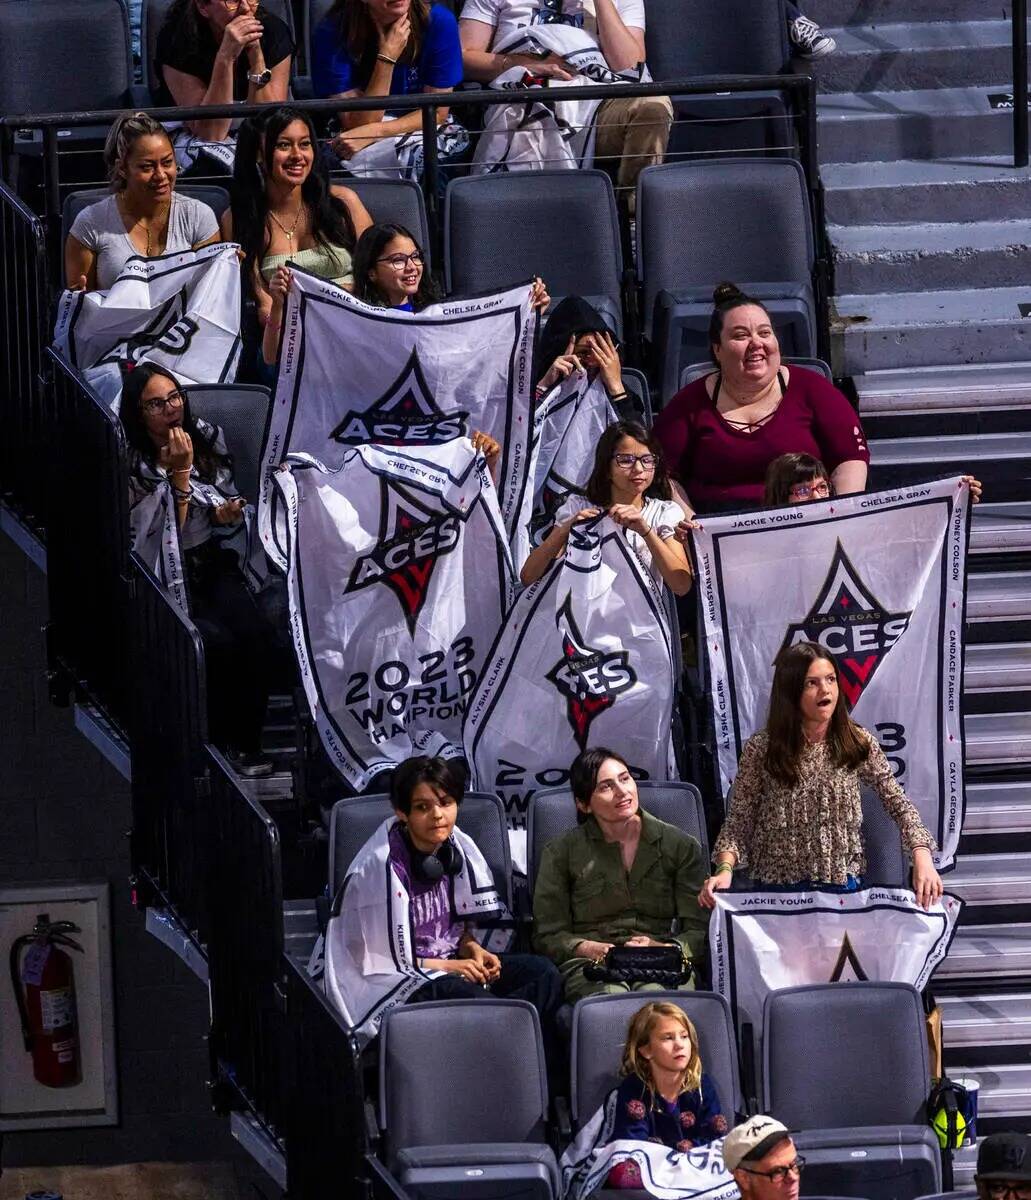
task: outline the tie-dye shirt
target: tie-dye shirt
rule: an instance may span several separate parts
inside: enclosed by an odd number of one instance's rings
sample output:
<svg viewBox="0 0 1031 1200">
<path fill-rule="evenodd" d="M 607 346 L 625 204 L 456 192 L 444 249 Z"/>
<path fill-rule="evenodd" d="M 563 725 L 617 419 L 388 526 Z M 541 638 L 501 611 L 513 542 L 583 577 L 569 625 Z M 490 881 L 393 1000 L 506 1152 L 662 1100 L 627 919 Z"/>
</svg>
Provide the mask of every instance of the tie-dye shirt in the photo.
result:
<svg viewBox="0 0 1031 1200">
<path fill-rule="evenodd" d="M 448 959 L 457 957 L 460 939 L 465 929 L 464 922 L 455 915 L 452 903 L 451 880 L 447 875 L 435 882 L 425 882 L 415 877 L 411 865 L 410 850 L 400 826 L 396 825 L 389 832 L 390 861 L 410 897 L 410 912 L 416 955 L 420 958 Z"/>
</svg>

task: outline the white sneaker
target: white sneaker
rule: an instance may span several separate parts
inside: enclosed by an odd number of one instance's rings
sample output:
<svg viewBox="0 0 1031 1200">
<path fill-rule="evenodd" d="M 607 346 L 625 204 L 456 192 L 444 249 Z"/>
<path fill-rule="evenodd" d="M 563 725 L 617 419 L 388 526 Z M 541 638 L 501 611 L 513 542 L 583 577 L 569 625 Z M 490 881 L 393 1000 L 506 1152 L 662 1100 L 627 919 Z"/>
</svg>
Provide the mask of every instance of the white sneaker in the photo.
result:
<svg viewBox="0 0 1031 1200">
<path fill-rule="evenodd" d="M 815 22 L 804 16 L 800 16 L 789 24 L 790 39 L 797 51 L 799 57 L 810 59 L 820 58 L 834 52 L 837 47 L 834 39 L 823 33 Z"/>
</svg>

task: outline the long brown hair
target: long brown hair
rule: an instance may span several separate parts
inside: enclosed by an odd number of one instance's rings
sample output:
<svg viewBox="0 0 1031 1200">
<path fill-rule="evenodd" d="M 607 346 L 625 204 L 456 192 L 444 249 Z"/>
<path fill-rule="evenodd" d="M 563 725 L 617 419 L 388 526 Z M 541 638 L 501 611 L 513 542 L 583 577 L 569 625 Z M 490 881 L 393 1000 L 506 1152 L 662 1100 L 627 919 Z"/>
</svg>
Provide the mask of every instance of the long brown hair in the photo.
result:
<svg viewBox="0 0 1031 1200">
<path fill-rule="evenodd" d="M 365 0 L 335 0 L 328 16 L 337 20 L 341 39 L 356 67 L 354 79 L 357 86 L 364 88 L 372 72 L 378 50 L 378 34 Z M 400 64 L 410 65 L 418 61 L 430 18 L 430 0 L 411 0 L 410 9 L 411 31 L 407 45 L 397 60 Z"/>
<path fill-rule="evenodd" d="M 684 1011 L 678 1006 L 669 1002 L 649 1002 L 637 1011 L 630 1021 L 621 1064 L 621 1073 L 624 1077 L 636 1074 L 654 1093 L 655 1085 L 651 1072 L 649 1060 L 640 1053 L 646 1047 L 659 1020 L 663 1018 L 671 1018 L 677 1021 L 688 1034 L 691 1040 L 691 1052 L 688 1063 L 678 1082 L 678 1092 L 699 1090 L 701 1083 L 702 1067 L 699 1050 L 699 1040 L 695 1026 Z"/>
<path fill-rule="evenodd" d="M 612 458 L 621 440 L 628 437 L 646 446 L 656 459 L 653 478 L 644 494 L 648 498 L 670 500 L 674 497 L 662 456 L 661 444 L 651 431 L 647 430 L 638 421 L 617 421 L 608 426 L 598 441 L 593 469 L 583 492 L 593 504 L 607 508 L 612 502 Z"/>
<path fill-rule="evenodd" d="M 793 788 L 798 782 L 798 762 L 804 748 L 801 703 L 807 672 L 814 661 L 827 661 L 837 674 L 838 668 L 833 655 L 822 646 L 811 642 L 801 642 L 782 651 L 776 661 L 766 728 L 768 739 L 765 766 L 771 777 Z M 831 762 L 839 768 L 854 769 L 867 759 L 870 745 L 861 735 L 860 728 L 849 718 L 844 691 L 839 687 L 837 703 L 832 715 L 826 739 Z"/>
</svg>

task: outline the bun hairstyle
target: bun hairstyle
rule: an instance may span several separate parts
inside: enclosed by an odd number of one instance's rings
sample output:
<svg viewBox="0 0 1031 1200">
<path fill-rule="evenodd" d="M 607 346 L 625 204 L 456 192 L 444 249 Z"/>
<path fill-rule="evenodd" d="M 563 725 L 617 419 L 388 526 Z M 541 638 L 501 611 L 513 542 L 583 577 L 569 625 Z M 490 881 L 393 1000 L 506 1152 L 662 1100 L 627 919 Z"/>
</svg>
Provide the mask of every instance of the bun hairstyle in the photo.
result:
<svg viewBox="0 0 1031 1200">
<path fill-rule="evenodd" d="M 122 191 L 127 186 L 124 169 L 132 148 L 139 139 L 146 136 L 159 136 L 171 143 L 166 129 L 154 118 L 143 112 L 133 112 L 120 115 L 110 128 L 103 150 L 103 157 L 112 191 Z"/>
<path fill-rule="evenodd" d="M 769 320 L 770 315 L 765 305 L 759 300 L 746 294 L 734 283 L 725 281 L 716 285 L 713 294 L 714 307 L 710 321 L 708 339 L 711 357 L 717 362 L 713 347 L 720 344 L 725 315 L 735 308 L 745 305 L 760 307 Z"/>
</svg>

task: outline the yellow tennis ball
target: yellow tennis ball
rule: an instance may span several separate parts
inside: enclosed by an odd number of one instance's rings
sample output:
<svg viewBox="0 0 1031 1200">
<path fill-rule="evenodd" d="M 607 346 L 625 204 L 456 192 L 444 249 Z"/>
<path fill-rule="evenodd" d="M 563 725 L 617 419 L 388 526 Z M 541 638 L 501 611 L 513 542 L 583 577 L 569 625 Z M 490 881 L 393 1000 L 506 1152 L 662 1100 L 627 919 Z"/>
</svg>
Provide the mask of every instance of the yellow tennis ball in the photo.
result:
<svg viewBox="0 0 1031 1200">
<path fill-rule="evenodd" d="M 961 1147 L 966 1135 L 966 1122 L 962 1113 L 957 1111 L 955 1121 L 955 1138 L 950 1148 L 948 1131 L 949 1123 L 948 1113 L 944 1109 L 940 1109 L 935 1113 L 932 1123 L 942 1149 L 957 1149 Z"/>
</svg>

